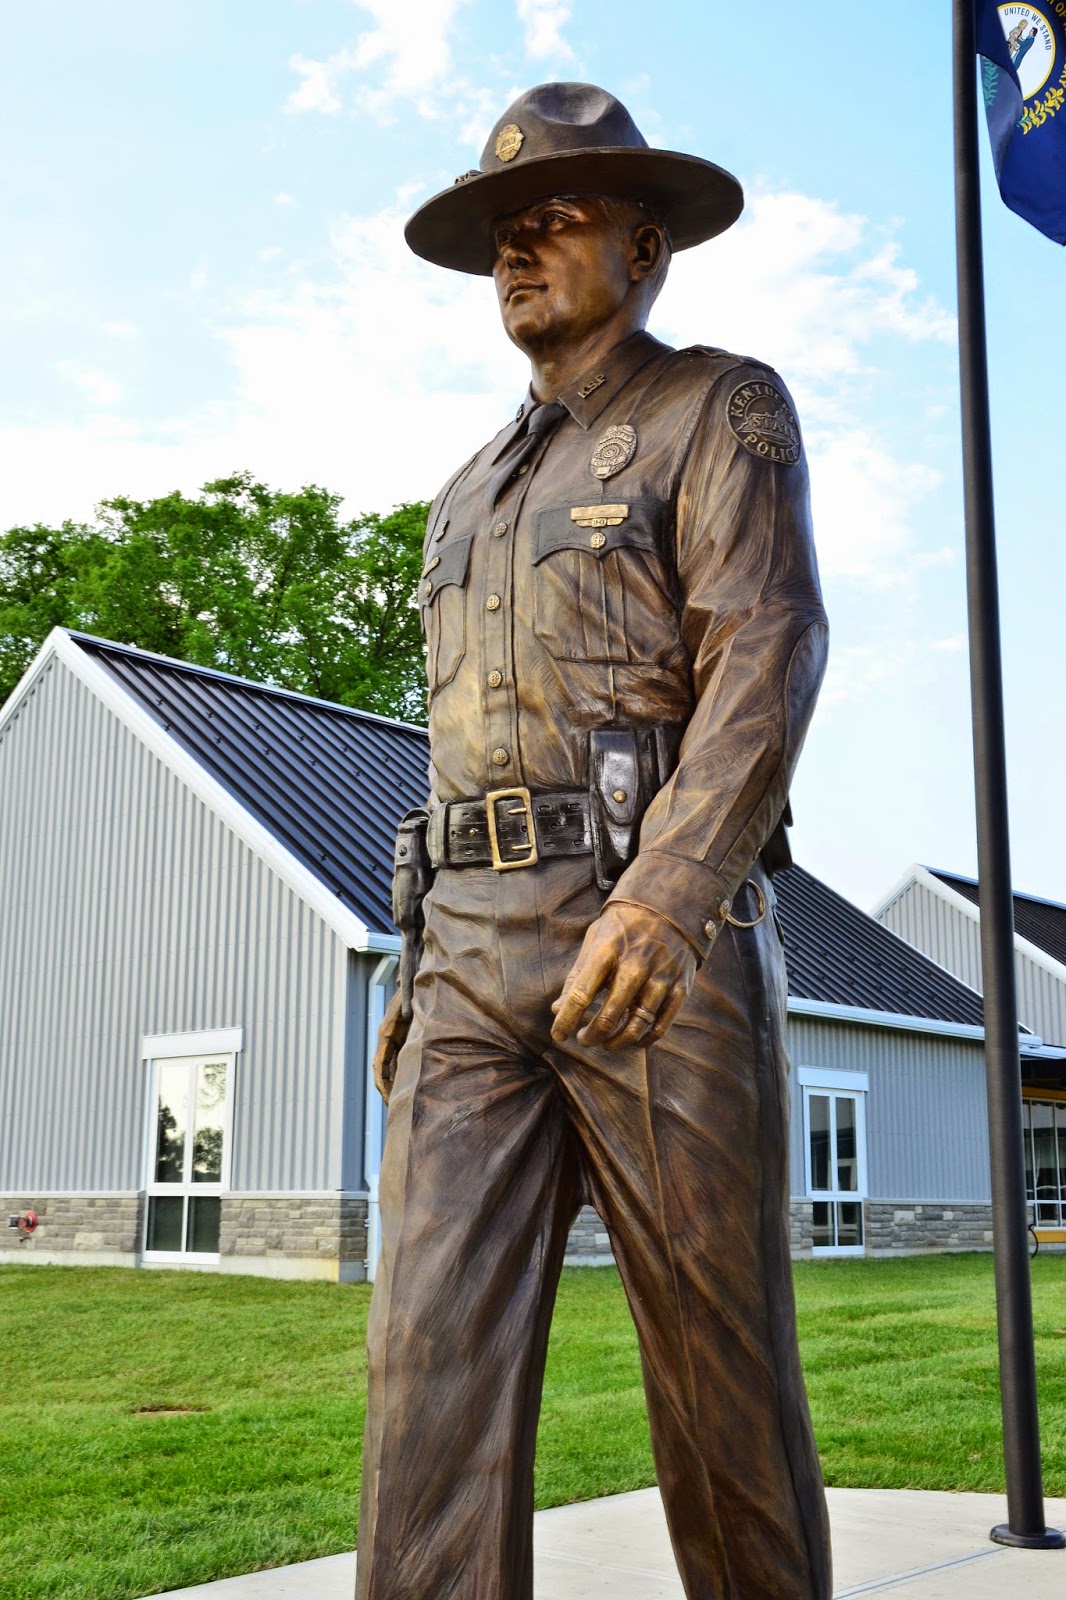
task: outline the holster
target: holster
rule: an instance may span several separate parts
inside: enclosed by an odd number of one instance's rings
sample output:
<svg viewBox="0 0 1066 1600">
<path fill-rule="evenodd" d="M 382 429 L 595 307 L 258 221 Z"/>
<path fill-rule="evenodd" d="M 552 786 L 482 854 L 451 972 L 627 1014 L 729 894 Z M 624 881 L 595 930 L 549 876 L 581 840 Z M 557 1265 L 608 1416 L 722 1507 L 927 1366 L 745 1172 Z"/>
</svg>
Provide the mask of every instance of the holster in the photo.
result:
<svg viewBox="0 0 1066 1600">
<path fill-rule="evenodd" d="M 597 882 L 603 890 L 611 890 L 638 851 L 640 826 L 648 805 L 675 770 L 683 729 L 677 724 L 638 728 L 611 728 L 591 731 L 589 738 L 589 770 L 590 818 Z M 793 824 L 789 802 L 759 857 L 769 877 L 793 865 L 787 829 Z"/>
<path fill-rule="evenodd" d="M 414 980 L 422 958 L 424 927 L 423 902 L 432 882 L 433 873 L 426 842 L 429 813 L 425 808 L 415 808 L 408 812 L 399 823 L 395 847 L 392 892 L 393 918 L 402 938 L 398 978 L 402 1016 L 409 1020 L 412 1013 Z"/>
<path fill-rule="evenodd" d="M 673 772 L 683 729 L 677 725 L 667 724 L 640 728 L 628 727 L 593 730 L 589 736 L 589 771 L 590 818 L 597 884 L 604 890 L 612 889 L 637 851 L 640 825 L 648 805 Z"/>
</svg>

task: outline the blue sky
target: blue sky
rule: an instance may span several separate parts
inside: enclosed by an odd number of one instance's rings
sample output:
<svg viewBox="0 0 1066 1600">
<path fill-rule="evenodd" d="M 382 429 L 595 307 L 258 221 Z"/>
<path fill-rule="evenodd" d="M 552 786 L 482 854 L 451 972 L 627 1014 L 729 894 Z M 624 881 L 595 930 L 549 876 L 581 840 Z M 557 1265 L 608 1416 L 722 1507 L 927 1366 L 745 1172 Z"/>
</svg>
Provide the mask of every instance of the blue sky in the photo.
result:
<svg viewBox="0 0 1066 1600">
<path fill-rule="evenodd" d="M 721 240 L 679 256 L 651 324 L 660 338 L 731 346 L 777 364 L 795 393 L 811 456 L 814 509 L 834 644 L 831 670 L 794 793 L 798 859 L 863 905 L 873 903 L 913 861 L 974 872 L 954 305 L 949 3 L 907 0 L 876 8 L 633 0 L 49 0 L 9 4 L 5 11 L 3 197 L 0 525 L 86 517 L 105 494 L 152 495 L 246 467 L 277 488 L 317 481 L 343 494 L 352 513 L 425 496 L 514 410 L 527 374 L 497 325 L 492 285 L 425 267 L 404 251 L 401 222 L 421 199 L 476 163 L 486 132 L 517 91 L 550 77 L 600 82 L 626 100 L 650 142 L 707 155 L 740 175 L 750 200 L 743 222 Z M 1063 253 L 1006 210 L 986 181 L 985 222 L 1016 884 L 1066 901 L 1063 798 L 1064 519 L 1060 503 Z"/>
</svg>

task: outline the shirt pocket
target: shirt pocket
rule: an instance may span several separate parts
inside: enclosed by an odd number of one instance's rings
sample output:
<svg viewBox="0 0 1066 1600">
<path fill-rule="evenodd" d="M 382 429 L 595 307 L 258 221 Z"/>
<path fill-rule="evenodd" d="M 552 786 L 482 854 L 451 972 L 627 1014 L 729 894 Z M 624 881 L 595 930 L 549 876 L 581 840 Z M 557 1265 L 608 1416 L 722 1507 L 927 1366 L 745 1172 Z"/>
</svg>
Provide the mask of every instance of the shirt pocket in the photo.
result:
<svg viewBox="0 0 1066 1600">
<path fill-rule="evenodd" d="M 661 502 L 646 499 L 622 504 L 548 507 L 536 513 L 533 523 L 533 628 L 538 639 L 556 659 L 624 665 L 658 663 L 677 653 L 678 619 L 671 578 L 663 557 L 668 508 Z"/>
<path fill-rule="evenodd" d="M 453 679 L 466 653 L 466 586 L 472 534 L 450 539 L 430 552 L 423 571 L 419 592 L 422 625 L 427 647 L 427 681 L 431 696 Z"/>
</svg>

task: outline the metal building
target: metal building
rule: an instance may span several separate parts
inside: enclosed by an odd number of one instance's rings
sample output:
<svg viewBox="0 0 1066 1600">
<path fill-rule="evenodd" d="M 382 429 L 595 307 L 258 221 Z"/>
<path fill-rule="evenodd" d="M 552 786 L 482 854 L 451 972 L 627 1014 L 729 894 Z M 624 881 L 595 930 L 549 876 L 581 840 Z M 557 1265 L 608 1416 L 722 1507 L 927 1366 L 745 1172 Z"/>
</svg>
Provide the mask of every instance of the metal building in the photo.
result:
<svg viewBox="0 0 1066 1600">
<path fill-rule="evenodd" d="M 1016 999 L 1021 1022 L 1052 1048 L 1041 1057 L 1023 1056 L 1023 1099 L 1027 1185 L 1031 1219 L 1041 1242 L 1066 1244 L 1066 1081 L 1054 1063 L 1054 1048 L 1066 1048 L 1066 905 L 1039 897 L 1014 892 Z M 982 989 L 978 883 L 970 877 L 914 865 L 873 912 L 880 921 L 977 991 Z"/>
<path fill-rule="evenodd" d="M 59 629 L 54 631 L 0 714 L 0 1205 L 16 1225 L 0 1229 L 4 1259 L 119 1263 L 352 1279 L 372 1273 L 383 1110 L 366 1068 L 391 983 L 398 945 L 389 917 L 392 841 L 397 817 L 426 797 L 425 730 Z M 989 1228 L 979 996 L 798 867 L 777 879 L 789 974 L 793 1093 L 793 1232 L 798 1254 L 984 1246 Z M 583 1213 L 571 1239 L 573 1259 L 609 1260 L 608 1240 L 595 1214 Z M 1029 1040 L 1021 1048 L 1042 1073 L 1061 1076 L 1065 1054 Z"/>
</svg>

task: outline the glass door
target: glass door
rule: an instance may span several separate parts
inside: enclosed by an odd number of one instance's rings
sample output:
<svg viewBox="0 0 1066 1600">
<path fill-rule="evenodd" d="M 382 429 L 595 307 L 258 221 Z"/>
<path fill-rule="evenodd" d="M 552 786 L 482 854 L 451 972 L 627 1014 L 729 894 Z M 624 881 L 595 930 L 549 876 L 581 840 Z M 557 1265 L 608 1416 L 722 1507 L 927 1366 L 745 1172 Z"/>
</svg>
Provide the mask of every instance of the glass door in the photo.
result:
<svg viewBox="0 0 1066 1600">
<path fill-rule="evenodd" d="M 154 1113 L 149 1143 L 148 1196 L 145 1241 L 145 1253 L 164 1256 L 215 1255 L 219 1251 L 221 1193 L 228 1180 L 228 1114 L 233 1056 L 172 1058 L 153 1062 L 152 1083 Z"/>
<path fill-rule="evenodd" d="M 1066 1229 L 1066 1103 L 1026 1099 L 1023 1103 L 1023 1121 L 1027 1196 L 1031 1216 L 1036 1228 Z"/>
<path fill-rule="evenodd" d="M 863 1199 L 866 1190 L 864 1100 L 863 1094 L 810 1087 L 804 1089 L 806 1134 L 807 1193 L 813 1200 L 813 1251 L 818 1254 L 860 1254 L 864 1252 Z"/>
</svg>

